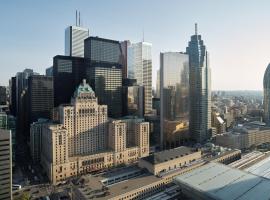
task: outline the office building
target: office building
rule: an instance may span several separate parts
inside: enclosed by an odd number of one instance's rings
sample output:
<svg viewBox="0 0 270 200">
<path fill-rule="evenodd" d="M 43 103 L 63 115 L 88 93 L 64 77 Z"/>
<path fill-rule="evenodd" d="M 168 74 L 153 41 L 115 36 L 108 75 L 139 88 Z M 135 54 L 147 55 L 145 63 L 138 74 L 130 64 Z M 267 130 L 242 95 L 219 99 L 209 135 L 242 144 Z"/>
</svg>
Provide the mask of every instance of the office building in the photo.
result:
<svg viewBox="0 0 270 200">
<path fill-rule="evenodd" d="M 85 28 L 77 26 L 70 26 L 66 28 L 65 33 L 65 55 L 67 56 L 80 57 L 84 57 L 84 40 L 89 37 L 89 30 Z"/>
<path fill-rule="evenodd" d="M 0 86 L 0 105 L 6 105 L 7 103 L 7 94 L 6 87 L 4 86 Z"/>
<path fill-rule="evenodd" d="M 10 89 L 9 105 L 10 113 L 14 116 L 16 117 L 16 110 L 17 106 L 16 101 L 16 77 L 12 77 L 9 81 L 9 91 Z"/>
<path fill-rule="evenodd" d="M 48 68 L 47 67 L 45 72 L 46 76 L 53 76 L 53 66 L 52 66 Z"/>
<path fill-rule="evenodd" d="M 156 87 L 156 96 L 154 97 L 159 98 L 160 98 L 160 69 L 158 69 L 157 72 Z"/>
<path fill-rule="evenodd" d="M 131 44 L 129 40 L 124 40 L 126 41 L 123 41 L 119 44 L 121 44 L 122 54 L 122 65 L 123 63 L 122 72 L 122 78 L 125 79 L 127 78 L 128 58 L 128 48 L 130 45 Z"/>
<path fill-rule="evenodd" d="M 42 139 L 42 132 L 43 126 L 49 122 L 49 120 L 47 119 L 41 118 L 37 121 L 31 124 L 30 129 L 30 150 L 32 161 L 35 163 L 39 163 L 41 159 L 41 155 Z"/>
<path fill-rule="evenodd" d="M 29 117 L 30 123 L 32 123 L 36 121 L 40 118 L 44 118 L 51 119 L 52 117 L 52 112 L 54 105 L 53 83 L 53 78 L 48 76 L 40 75 L 33 75 L 29 77 L 28 90 L 29 104 L 28 109 L 29 107 Z"/>
<path fill-rule="evenodd" d="M 111 122 L 108 136 L 107 133 L 107 105 L 98 105 L 98 101 L 93 90 L 85 81 L 77 88 L 69 105 L 60 105 L 59 112 L 60 123 L 48 123 L 43 126 L 42 133 L 42 139 L 41 162 L 50 180 L 55 184 L 66 179 L 66 178 L 82 174 L 89 172 L 96 171 L 123 163 L 127 164 L 135 161 L 140 157 L 149 155 L 149 123 L 135 120 L 131 122 L 124 120 L 125 126 L 122 121 Z M 129 138 L 134 138 L 131 147 L 128 142 Z M 110 144 L 108 149 L 107 143 Z M 121 125 L 120 129 L 117 125 Z"/>
<path fill-rule="evenodd" d="M 264 99 L 263 103 L 264 109 L 264 120 L 267 125 L 270 125 L 270 64 L 269 64 L 266 69 L 265 71 L 263 83 L 264 91 Z"/>
<path fill-rule="evenodd" d="M 189 60 L 188 55 L 184 53 L 174 52 L 166 52 L 160 54 L 160 102 L 161 108 L 160 112 L 161 132 L 161 137 L 162 144 L 160 145 L 166 148 L 173 148 L 181 145 L 181 140 L 177 140 L 177 138 L 181 138 L 181 134 L 188 131 L 189 113 Z M 170 138 L 175 138 L 175 140 L 171 140 Z M 184 127 L 182 126 L 184 123 Z"/>
<path fill-rule="evenodd" d="M 127 72 L 128 74 L 128 78 L 135 79 L 137 80 L 137 84 L 140 86 L 144 86 L 144 105 L 145 103 L 144 110 L 144 114 L 150 114 L 152 111 L 152 53 L 151 55 L 152 44 L 145 42 L 138 42 L 140 43 L 135 43 L 130 45 L 128 48 L 128 68 Z"/>
<path fill-rule="evenodd" d="M 53 71 L 54 93 L 54 106 L 57 107 L 61 104 L 64 104 L 69 103 L 77 86 L 81 83 L 82 80 L 86 78 L 86 62 L 84 58 L 77 57 L 65 56 L 58 55 L 53 58 Z"/>
<path fill-rule="evenodd" d="M 87 78 L 96 95 L 98 99 L 99 104 L 103 104 L 108 105 L 108 111 L 109 117 L 121 117 L 122 115 L 122 59 L 123 56 L 121 46 L 119 41 L 111 40 L 102 38 L 94 37 L 90 37 L 85 40 L 85 58 L 90 59 L 90 64 L 88 64 L 87 72 Z"/>
<path fill-rule="evenodd" d="M 0 199 L 3 200 L 12 200 L 12 154 L 11 135 L 11 131 L 5 130 L 0 129 L 0 177 Z"/>
<path fill-rule="evenodd" d="M 211 80 L 209 62 L 209 56 L 203 41 L 201 37 L 197 32 L 197 23 L 195 26 L 195 34 L 191 36 L 191 39 L 187 48 L 186 51 L 189 56 L 189 72 L 190 104 L 190 119 L 189 126 L 191 137 L 194 141 L 199 142 L 203 142 L 211 137 L 210 133 L 211 125 Z"/>
</svg>

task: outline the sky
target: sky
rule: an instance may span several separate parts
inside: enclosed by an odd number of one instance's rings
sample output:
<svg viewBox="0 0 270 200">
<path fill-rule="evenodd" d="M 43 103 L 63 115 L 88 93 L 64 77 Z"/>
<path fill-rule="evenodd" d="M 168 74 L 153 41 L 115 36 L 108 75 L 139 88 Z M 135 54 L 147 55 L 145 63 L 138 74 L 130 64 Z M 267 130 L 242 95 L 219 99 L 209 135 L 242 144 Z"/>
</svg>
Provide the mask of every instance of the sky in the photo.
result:
<svg viewBox="0 0 270 200">
<path fill-rule="evenodd" d="M 152 44 L 153 72 L 153 87 L 155 87 L 157 70 L 159 66 L 159 53 L 167 51 L 185 51 L 191 36 L 194 32 L 194 24 L 198 22 L 198 31 L 202 36 L 210 55 L 210 65 L 212 72 L 212 90 L 262 90 L 263 74 L 270 60 L 269 48 L 270 44 L 270 14 L 269 10 L 270 4 L 269 0 L 256 1 L 252 0 L 205 0 L 201 1 L 195 0 L 79 0 L 48 0 L 44 1 L 28 0 L 15 0 L 11 1 L 3 0 L 0 4 L 0 85 L 8 85 L 8 80 L 18 72 L 26 68 L 31 68 L 44 75 L 46 68 L 52 66 L 54 55 L 64 55 L 64 31 L 67 26 L 75 24 L 75 10 L 80 10 L 81 14 L 82 26 L 90 29 L 90 35 L 122 41 L 129 40 L 134 43 L 142 41 L 144 31 L 144 40 Z"/>
</svg>

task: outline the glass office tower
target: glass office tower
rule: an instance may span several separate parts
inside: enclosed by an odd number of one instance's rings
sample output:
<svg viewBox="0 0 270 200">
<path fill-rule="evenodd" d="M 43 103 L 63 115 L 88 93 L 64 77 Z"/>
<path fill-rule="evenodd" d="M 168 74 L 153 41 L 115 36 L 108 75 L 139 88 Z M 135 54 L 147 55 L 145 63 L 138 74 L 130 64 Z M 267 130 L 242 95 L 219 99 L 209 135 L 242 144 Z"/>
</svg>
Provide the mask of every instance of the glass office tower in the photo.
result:
<svg viewBox="0 0 270 200">
<path fill-rule="evenodd" d="M 121 46 L 119 41 L 95 37 L 90 37 L 85 40 L 85 58 L 90 60 L 87 66 L 87 80 L 90 84 L 93 89 L 94 89 L 95 93 L 98 98 L 99 104 L 108 105 L 108 113 L 109 117 L 122 117 L 122 58 L 123 58 Z"/>
<path fill-rule="evenodd" d="M 145 114 L 148 114 L 152 112 L 152 53 L 151 55 L 152 44 L 145 42 L 138 42 L 140 43 L 131 44 L 128 48 L 128 68 L 127 72 L 128 74 L 128 78 L 132 79 L 136 79 L 139 86 L 144 86 L 144 99 L 145 97 L 144 104 Z"/>
<path fill-rule="evenodd" d="M 67 56 L 84 57 L 84 40 L 89 37 L 89 29 L 84 28 L 76 26 L 69 26 L 65 31 L 65 55 Z"/>
<path fill-rule="evenodd" d="M 173 148 L 181 145 L 181 134 L 188 129 L 189 113 L 189 60 L 188 55 L 184 53 L 174 52 L 166 52 L 160 54 L 160 98 L 161 112 L 160 116 L 161 130 L 161 139 L 163 147 L 168 148 Z"/>
<path fill-rule="evenodd" d="M 264 121 L 269 127 L 270 123 L 270 63 L 267 67 L 267 69 L 265 71 L 263 83 L 264 91 L 264 99 L 263 103 L 264 109 Z"/>
<path fill-rule="evenodd" d="M 189 78 L 190 86 L 190 120 L 189 127 L 192 139 L 197 142 L 201 143 L 205 141 L 211 137 L 210 133 L 211 131 L 211 77 L 209 63 L 209 56 L 201 36 L 197 34 L 197 25 L 195 25 L 195 35 L 192 35 L 188 46 L 186 50 L 189 56 L 189 68 L 190 74 Z"/>
</svg>

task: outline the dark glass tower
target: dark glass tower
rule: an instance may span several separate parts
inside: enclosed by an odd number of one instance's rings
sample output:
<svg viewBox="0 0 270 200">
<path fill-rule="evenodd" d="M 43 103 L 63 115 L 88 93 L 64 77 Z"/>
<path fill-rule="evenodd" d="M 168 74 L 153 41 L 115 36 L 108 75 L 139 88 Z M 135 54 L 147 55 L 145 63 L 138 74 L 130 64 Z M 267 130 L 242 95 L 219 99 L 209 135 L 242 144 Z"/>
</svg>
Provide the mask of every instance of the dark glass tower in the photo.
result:
<svg viewBox="0 0 270 200">
<path fill-rule="evenodd" d="M 29 116 L 30 123 L 36 122 L 39 118 L 45 118 L 50 119 L 52 116 L 52 112 L 54 105 L 53 82 L 53 78 L 48 76 L 38 75 L 32 75 L 29 79 L 29 86 L 28 90 L 29 100 L 28 98 L 29 106 L 29 110 L 30 118 Z"/>
<path fill-rule="evenodd" d="M 189 57 L 189 69 L 190 77 L 189 75 L 190 91 L 190 121 L 189 126 L 191 137 L 194 141 L 202 143 L 211 137 L 210 133 L 211 123 L 211 81 L 208 52 L 207 51 L 201 36 L 197 34 L 197 24 L 195 24 L 195 35 L 192 35 L 188 46 L 186 50 Z"/>
<path fill-rule="evenodd" d="M 77 87 L 82 81 L 82 80 L 86 78 L 86 59 L 78 57 L 64 56 L 58 55 L 53 58 L 53 69 L 54 91 L 54 106 L 56 107 L 60 105 L 61 104 L 65 104 L 70 102 L 71 98 L 73 95 L 73 93 Z"/>
<path fill-rule="evenodd" d="M 111 117 L 121 117 L 122 113 L 122 97 L 121 93 L 122 85 L 122 63 L 123 57 L 120 42 L 118 41 L 95 37 L 90 37 L 85 40 L 84 50 L 85 48 L 85 58 L 91 60 L 87 64 L 87 79 L 90 83 L 91 87 L 94 89 L 95 93 L 98 98 L 99 104 L 103 104 L 108 105 L 108 115 Z"/>
</svg>

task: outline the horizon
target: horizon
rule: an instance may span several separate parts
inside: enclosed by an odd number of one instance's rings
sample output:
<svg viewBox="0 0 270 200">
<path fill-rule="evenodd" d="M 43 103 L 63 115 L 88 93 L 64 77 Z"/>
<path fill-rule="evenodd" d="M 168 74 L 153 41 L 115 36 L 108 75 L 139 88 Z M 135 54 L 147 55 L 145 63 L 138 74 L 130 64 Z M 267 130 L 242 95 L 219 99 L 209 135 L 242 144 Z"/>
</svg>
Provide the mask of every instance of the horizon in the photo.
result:
<svg viewBox="0 0 270 200">
<path fill-rule="evenodd" d="M 242 1 L 235 2 L 231 0 L 224 2 L 213 2 L 209 0 L 202 2 L 196 2 L 172 1 L 168 2 L 151 0 L 146 2 L 141 0 L 134 2 L 128 2 L 121 0 L 113 2 L 97 1 L 85 2 L 61 1 L 50 3 L 30 1 L 15 1 L 2 3 L 0 15 L 2 19 L 9 18 L 3 21 L 2 27 L 8 27 L 2 31 L 0 52 L 2 56 L 0 63 L 2 70 L 0 77 L 0 85 L 8 86 L 8 80 L 18 72 L 22 71 L 26 68 L 30 68 L 39 73 L 44 74 L 46 68 L 52 66 L 53 57 L 57 55 L 64 55 L 64 32 L 66 27 L 75 24 L 75 10 L 81 11 L 82 27 L 89 28 L 90 36 L 96 36 L 120 41 L 129 40 L 133 43 L 144 41 L 152 43 L 153 75 L 153 88 L 156 88 L 156 76 L 159 65 L 159 53 L 170 51 L 184 52 L 191 37 L 194 33 L 194 24 L 198 22 L 198 33 L 202 38 L 210 55 L 210 66 L 212 73 L 212 90 L 263 90 L 263 74 L 270 60 L 267 54 L 268 49 L 270 28 L 265 25 L 270 14 L 267 10 L 270 3 L 264 0 L 259 3 L 248 1 Z M 154 11 L 151 14 L 147 12 L 150 8 Z M 230 12 L 230 15 L 224 14 L 226 10 Z M 163 12 L 168 14 L 159 16 Z M 119 11 L 114 13 L 110 10 Z M 212 12 L 203 12 L 207 10 Z"/>
</svg>

